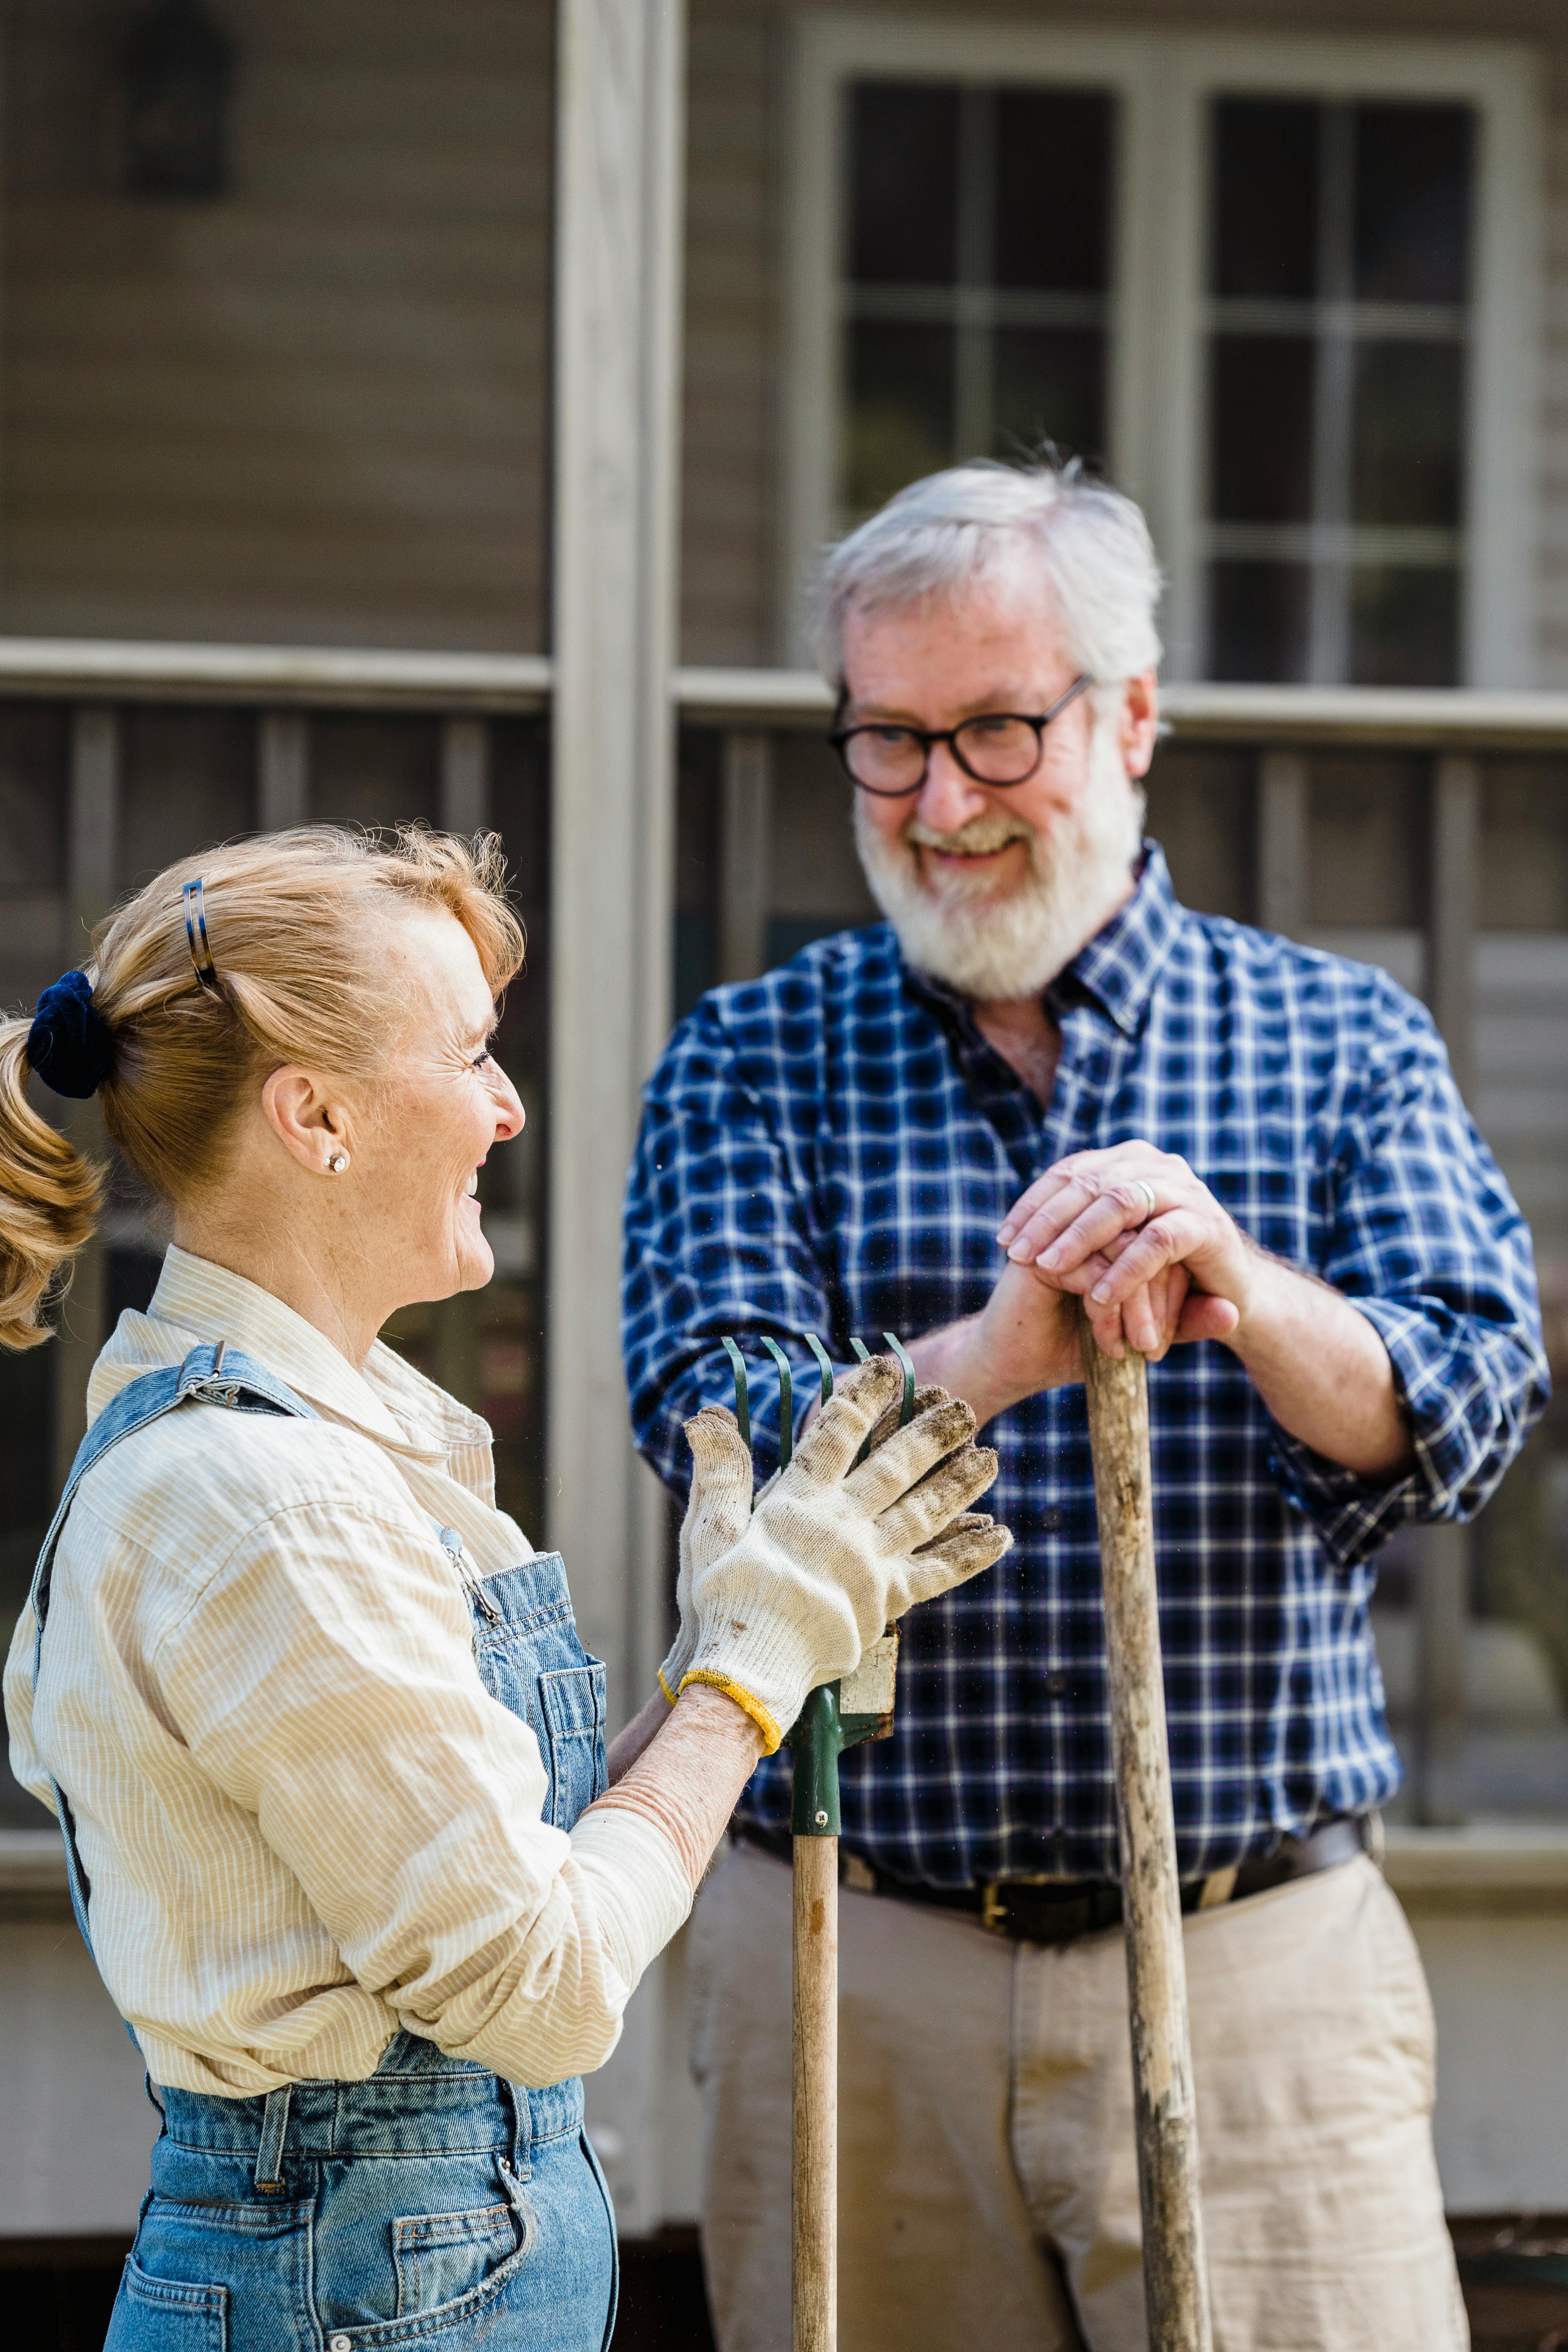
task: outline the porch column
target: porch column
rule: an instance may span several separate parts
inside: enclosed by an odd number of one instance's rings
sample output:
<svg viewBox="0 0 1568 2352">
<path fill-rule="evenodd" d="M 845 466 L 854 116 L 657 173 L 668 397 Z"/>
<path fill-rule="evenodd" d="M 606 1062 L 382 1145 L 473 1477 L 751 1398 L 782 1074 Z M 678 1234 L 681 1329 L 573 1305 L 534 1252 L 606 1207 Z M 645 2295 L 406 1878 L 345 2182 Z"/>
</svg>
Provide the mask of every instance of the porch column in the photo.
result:
<svg viewBox="0 0 1568 2352">
<path fill-rule="evenodd" d="M 617 1328 L 621 1202 L 642 1084 L 669 1029 L 674 882 L 674 720 L 669 687 L 676 641 L 685 56 L 685 0 L 559 0 L 556 134 L 552 972 L 547 1362 L 548 1535 L 566 1557 L 583 1638 L 608 1664 L 612 1720 L 618 1725 L 646 1696 L 664 1645 L 665 1498 L 630 1446 Z M 663 2215 L 659 2182 L 659 1983 L 640 1996 L 612 2068 L 593 2081 L 593 2118 L 628 2234 L 656 2227 Z"/>
<path fill-rule="evenodd" d="M 66 886 L 63 899 L 62 962 L 68 969 L 86 961 L 91 931 L 114 902 L 121 794 L 121 736 L 119 711 L 111 706 L 83 703 L 71 711 L 68 758 Z M 101 1226 L 75 1259 L 71 1283 L 61 1307 L 53 1353 L 55 1486 L 62 1488 L 87 1424 L 86 1396 L 90 1370 L 109 1334 L 108 1244 Z M 108 1141 L 96 1098 L 66 1105 L 64 1129 L 76 1148 L 101 1165 Z"/>
</svg>

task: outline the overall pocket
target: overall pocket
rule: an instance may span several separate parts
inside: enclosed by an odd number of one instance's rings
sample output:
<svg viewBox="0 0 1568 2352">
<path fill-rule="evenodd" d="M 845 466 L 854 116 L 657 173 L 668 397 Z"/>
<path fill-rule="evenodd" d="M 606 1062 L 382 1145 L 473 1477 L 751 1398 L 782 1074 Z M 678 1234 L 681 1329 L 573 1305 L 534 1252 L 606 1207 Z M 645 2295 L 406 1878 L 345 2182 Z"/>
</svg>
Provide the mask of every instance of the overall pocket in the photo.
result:
<svg viewBox="0 0 1568 2352">
<path fill-rule="evenodd" d="M 200 2189 L 229 2188 L 235 2168 L 162 2139 L 153 2149 L 154 2178 L 177 2176 L 183 2194 L 174 2198 L 159 2188 L 147 2199 L 111 2319 L 105 2352 L 230 2352 L 231 2346 L 289 2346 L 314 2340 L 310 2292 L 312 2207 L 309 2201 L 272 2203 L 200 2195 Z"/>
<path fill-rule="evenodd" d="M 228 2290 L 221 2285 L 200 2284 L 151 2276 L 141 2269 L 133 2256 L 128 2256 L 108 2332 L 105 2352 L 226 2352 Z"/>
<path fill-rule="evenodd" d="M 393 2222 L 393 2245 L 397 2284 L 397 2317 L 425 2315 L 470 2294 L 515 2254 L 525 2252 L 531 2232 L 510 2204 L 500 2203 L 473 2211 L 426 2214 L 399 2218 Z"/>
<path fill-rule="evenodd" d="M 543 1673 L 539 1679 L 540 1702 L 548 1747 L 552 1782 L 552 1810 L 549 1817 L 553 1825 L 569 1831 L 584 1810 L 607 1786 L 605 1761 L 606 1675 L 603 1664 L 592 1660 L 586 1664 Z"/>
</svg>

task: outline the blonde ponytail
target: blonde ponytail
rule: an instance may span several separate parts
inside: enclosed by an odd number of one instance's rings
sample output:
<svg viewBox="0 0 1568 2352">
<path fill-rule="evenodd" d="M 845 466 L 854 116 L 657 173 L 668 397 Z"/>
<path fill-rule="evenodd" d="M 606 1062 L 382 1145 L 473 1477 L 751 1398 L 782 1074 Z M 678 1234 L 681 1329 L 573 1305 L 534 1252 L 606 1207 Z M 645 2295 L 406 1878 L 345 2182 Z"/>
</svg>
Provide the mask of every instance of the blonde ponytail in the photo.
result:
<svg viewBox="0 0 1568 2352">
<path fill-rule="evenodd" d="M 406 909 L 446 910 L 469 932 L 492 993 L 499 995 L 523 961 L 522 930 L 507 903 L 504 856 L 494 835 L 466 841 L 408 826 L 389 839 L 321 825 L 229 845 L 168 867 L 97 927 L 88 967 L 92 1013 L 108 1029 L 110 1071 L 97 1090 L 107 1132 L 153 1193 L 170 1205 L 194 1199 L 221 1178 L 229 1132 L 249 1088 L 270 1069 L 296 1061 L 343 1077 L 373 1077 L 404 1030 L 409 1010 L 395 962 L 384 952 L 389 926 Z M 102 1179 L 26 1102 L 28 1022 L 0 1023 L 0 1347 L 27 1348 L 48 1335 L 37 1311 L 51 1284 L 91 1233 Z M 199 878 L 215 980 L 199 977 L 187 937 L 182 892 Z"/>
<path fill-rule="evenodd" d="M 92 1234 L 100 1197 L 102 1176 L 64 1136 L 34 1109 L 26 1098 L 28 1019 L 0 1019 L 0 1345 L 16 1351 L 36 1346 L 51 1335 L 38 1310 L 56 1280 Z"/>
</svg>

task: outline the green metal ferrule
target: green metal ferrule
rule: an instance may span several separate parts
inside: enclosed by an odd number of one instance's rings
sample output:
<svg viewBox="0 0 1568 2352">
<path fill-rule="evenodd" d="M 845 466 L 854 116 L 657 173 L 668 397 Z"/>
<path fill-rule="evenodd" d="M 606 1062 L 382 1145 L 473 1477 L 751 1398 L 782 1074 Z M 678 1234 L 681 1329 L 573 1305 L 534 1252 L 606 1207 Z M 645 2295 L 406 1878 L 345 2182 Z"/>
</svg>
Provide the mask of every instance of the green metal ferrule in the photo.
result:
<svg viewBox="0 0 1568 2352">
<path fill-rule="evenodd" d="M 840 1828 L 838 1759 L 844 1744 L 839 1718 L 837 1682 L 814 1689 L 808 1696 L 787 1740 L 794 1752 L 794 1784 L 792 1831 L 795 1836 L 837 1837 Z"/>
<path fill-rule="evenodd" d="M 835 1837 L 840 1832 L 839 1760 L 843 1753 L 865 1741 L 889 1737 L 893 1724 L 891 1713 L 846 1712 L 841 1707 L 842 1685 L 837 1681 L 811 1691 L 785 1741 L 794 1753 L 793 1835 Z"/>
</svg>

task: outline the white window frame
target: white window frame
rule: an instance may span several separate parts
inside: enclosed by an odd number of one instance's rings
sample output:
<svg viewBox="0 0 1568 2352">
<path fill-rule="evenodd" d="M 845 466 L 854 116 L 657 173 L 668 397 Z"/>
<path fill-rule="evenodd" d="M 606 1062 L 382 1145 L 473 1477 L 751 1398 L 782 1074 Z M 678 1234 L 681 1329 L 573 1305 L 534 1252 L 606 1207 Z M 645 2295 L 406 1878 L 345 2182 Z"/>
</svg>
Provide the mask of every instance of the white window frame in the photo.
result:
<svg viewBox="0 0 1568 2352">
<path fill-rule="evenodd" d="M 1538 413 L 1542 262 L 1542 104 L 1536 54 L 1522 43 L 1089 32 L 1064 27 L 804 13 L 795 20 L 792 48 L 790 239 L 786 291 L 779 641 L 783 661 L 806 659 L 801 594 L 821 548 L 833 534 L 840 345 L 838 257 L 842 248 L 844 83 L 864 74 L 961 82 L 1020 80 L 1112 89 L 1120 102 L 1109 359 L 1108 469 L 1146 509 L 1169 583 L 1163 620 L 1168 677 L 1199 675 L 1205 472 L 1204 226 L 1206 106 L 1218 94 L 1462 101 L 1476 109 L 1478 126 L 1459 683 L 1479 688 L 1531 687 L 1536 678 Z"/>
</svg>

